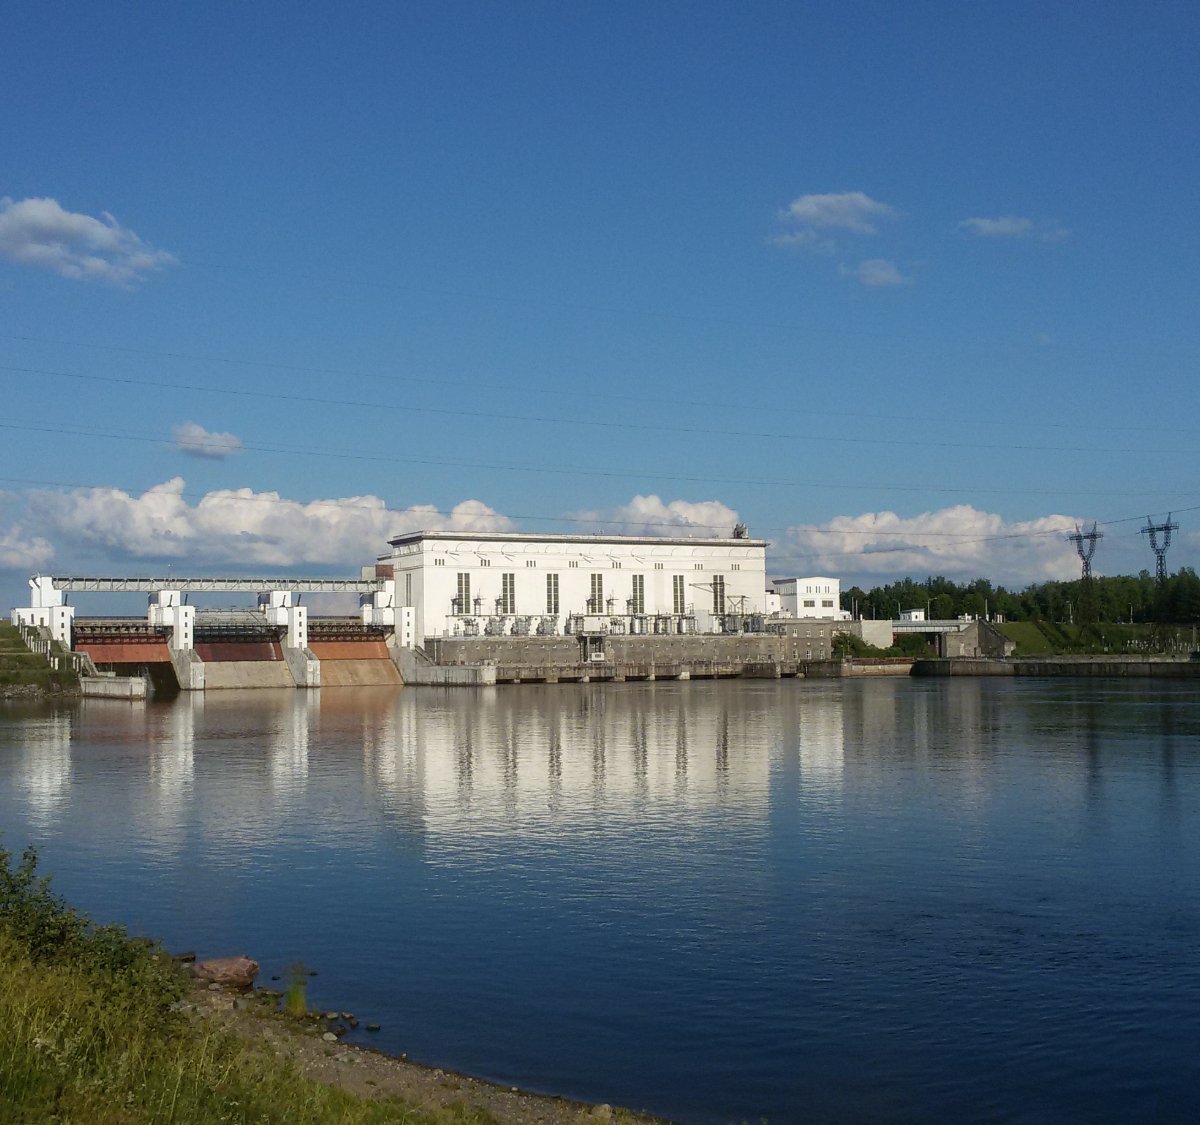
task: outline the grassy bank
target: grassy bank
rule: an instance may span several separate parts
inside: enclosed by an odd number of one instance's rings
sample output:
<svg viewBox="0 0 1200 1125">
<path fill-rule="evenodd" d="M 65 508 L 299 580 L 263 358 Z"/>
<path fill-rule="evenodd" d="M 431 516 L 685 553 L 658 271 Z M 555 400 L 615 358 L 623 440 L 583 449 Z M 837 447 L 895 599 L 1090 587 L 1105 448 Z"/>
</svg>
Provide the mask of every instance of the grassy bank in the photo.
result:
<svg viewBox="0 0 1200 1125">
<path fill-rule="evenodd" d="M 16 628 L 7 622 L 0 622 L 0 694 L 6 689 L 34 689 L 47 692 L 68 691 L 78 688 L 78 680 L 73 672 L 52 670 L 45 658 L 31 652 L 25 644 Z"/>
<path fill-rule="evenodd" d="M 38 876 L 32 851 L 17 859 L 0 848 L 0 1120 L 7 1122 L 77 1122 L 92 1125 L 181 1122 L 341 1123 L 482 1121 L 475 1111 L 418 1112 L 393 1099 L 368 1100 L 306 1078 L 274 1052 L 179 1012 L 186 983 L 169 956 L 113 927 L 96 927 L 52 894 L 46 881 Z"/>
</svg>

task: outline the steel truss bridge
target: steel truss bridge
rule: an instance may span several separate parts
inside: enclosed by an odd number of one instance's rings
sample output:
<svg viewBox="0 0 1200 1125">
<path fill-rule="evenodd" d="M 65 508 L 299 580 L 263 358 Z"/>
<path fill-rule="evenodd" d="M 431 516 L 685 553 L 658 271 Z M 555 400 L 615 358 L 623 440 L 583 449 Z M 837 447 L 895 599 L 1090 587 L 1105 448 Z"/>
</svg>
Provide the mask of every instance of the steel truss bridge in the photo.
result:
<svg viewBox="0 0 1200 1125">
<path fill-rule="evenodd" d="M 53 589 L 70 592 L 131 592 L 154 593 L 167 590 L 195 592 L 239 592 L 258 593 L 270 591 L 281 591 L 298 593 L 371 593 L 383 591 L 386 579 L 294 578 L 268 577 L 190 577 L 168 574 L 162 577 L 111 577 L 51 576 Z"/>
</svg>

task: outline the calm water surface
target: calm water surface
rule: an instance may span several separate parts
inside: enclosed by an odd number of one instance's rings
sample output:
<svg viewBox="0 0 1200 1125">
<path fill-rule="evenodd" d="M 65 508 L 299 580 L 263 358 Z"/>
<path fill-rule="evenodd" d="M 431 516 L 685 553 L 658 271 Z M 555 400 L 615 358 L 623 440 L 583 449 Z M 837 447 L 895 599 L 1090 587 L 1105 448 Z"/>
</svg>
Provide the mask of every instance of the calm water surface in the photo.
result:
<svg viewBox="0 0 1200 1125">
<path fill-rule="evenodd" d="M 115 920 L 205 955 L 247 951 L 272 975 L 297 959 L 318 970 L 311 998 L 384 1024 L 370 1042 L 415 1058 L 530 1088 L 645 1108 L 685 1121 L 1187 1119 L 1200 1113 L 1200 696 L 1187 684 L 1104 681 L 899 681 L 889 682 L 710 682 L 502 688 L 478 692 L 414 688 L 222 693 L 142 706 L 90 700 L 68 708 L 0 708 L 0 831 L 10 851 L 34 841 L 58 890 L 99 920 Z"/>
</svg>

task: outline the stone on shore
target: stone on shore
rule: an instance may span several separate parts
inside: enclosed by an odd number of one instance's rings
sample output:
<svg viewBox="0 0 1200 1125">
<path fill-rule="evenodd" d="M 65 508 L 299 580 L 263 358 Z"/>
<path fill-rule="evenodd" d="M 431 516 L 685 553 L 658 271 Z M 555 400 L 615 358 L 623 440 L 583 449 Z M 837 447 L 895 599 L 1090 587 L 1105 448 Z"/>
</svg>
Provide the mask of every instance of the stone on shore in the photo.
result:
<svg viewBox="0 0 1200 1125">
<path fill-rule="evenodd" d="M 241 991 L 250 990 L 259 971 L 259 964 L 246 956 L 234 956 L 197 961 L 192 967 L 192 973 L 197 979 Z"/>
</svg>

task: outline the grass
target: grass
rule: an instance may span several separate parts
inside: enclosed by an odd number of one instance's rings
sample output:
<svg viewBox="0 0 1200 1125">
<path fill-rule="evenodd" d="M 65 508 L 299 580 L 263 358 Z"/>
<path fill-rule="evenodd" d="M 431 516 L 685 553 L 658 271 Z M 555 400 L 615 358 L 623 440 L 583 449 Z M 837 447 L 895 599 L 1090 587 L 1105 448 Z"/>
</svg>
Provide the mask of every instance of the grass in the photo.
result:
<svg viewBox="0 0 1200 1125">
<path fill-rule="evenodd" d="M 160 949 L 126 935 L 119 927 L 96 927 L 51 893 L 48 882 L 36 873 L 36 855 L 30 850 L 16 860 L 0 847 L 0 1121 L 137 1125 L 141 1123 L 345 1123 L 349 1125 L 400 1122 L 416 1125 L 484 1120 L 474 1110 L 419 1112 L 394 1100 L 369 1101 L 308 1079 L 266 1049 L 194 1020 L 172 1008 L 185 989 L 177 967 Z"/>
<path fill-rule="evenodd" d="M 1006 622 L 997 626 L 1008 639 L 1016 642 L 1015 656 L 1118 653 L 1141 654 L 1152 650 L 1151 626 L 1139 624 L 1102 623 L 1087 628 L 1074 624 L 1039 620 L 1024 622 Z"/>
<path fill-rule="evenodd" d="M 0 688 L 29 685 L 48 691 L 70 690 L 78 687 L 78 679 L 73 671 L 52 669 L 45 658 L 30 651 L 22 639 L 18 630 L 9 623 L 0 622 Z M 60 651 L 57 645 L 55 651 Z"/>
</svg>

